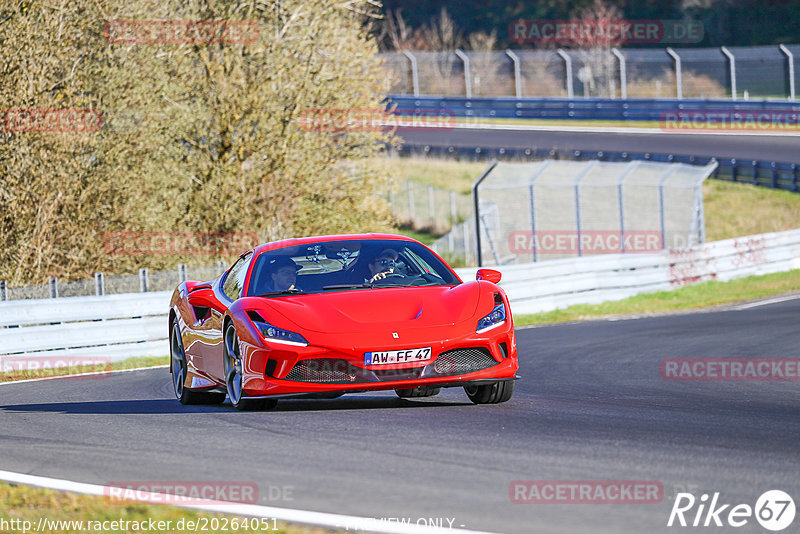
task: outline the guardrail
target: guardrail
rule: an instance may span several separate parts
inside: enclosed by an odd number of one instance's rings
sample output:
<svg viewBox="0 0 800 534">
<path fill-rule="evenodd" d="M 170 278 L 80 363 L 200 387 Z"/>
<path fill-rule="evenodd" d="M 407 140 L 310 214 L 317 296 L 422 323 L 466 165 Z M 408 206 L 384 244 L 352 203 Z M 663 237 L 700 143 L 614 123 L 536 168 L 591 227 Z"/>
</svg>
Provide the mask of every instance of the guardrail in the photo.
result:
<svg viewBox="0 0 800 534">
<path fill-rule="evenodd" d="M 473 147 L 458 147 L 450 145 L 411 145 L 407 144 L 390 149 L 401 156 L 426 156 L 457 157 L 476 160 L 512 160 L 557 159 L 619 161 L 643 160 L 661 162 L 673 162 L 706 165 L 711 161 L 716 159 L 719 165 L 711 176 L 716 179 L 798 192 L 798 168 L 800 164 L 768 161 L 745 160 L 733 158 L 719 158 L 663 153 L 614 151 L 591 151 L 552 149 Z"/>
<path fill-rule="evenodd" d="M 687 249 L 667 251 L 655 254 L 622 254 L 586 257 L 501 267 L 503 278 L 501 284 L 508 293 L 513 314 L 542 312 L 575 304 L 591 304 L 620 299 L 642 293 L 670 289 L 693 283 L 710 280 L 724 281 L 745 276 L 771 273 L 800 268 L 800 229 L 719 241 Z M 95 356 L 114 361 L 133 356 L 164 356 L 168 354 L 166 319 L 171 291 L 154 293 L 0 302 L 0 358 Z M 464 268 L 456 270 L 463 280 L 474 279 L 476 268 Z"/>
<path fill-rule="evenodd" d="M 513 314 L 544 312 L 576 304 L 593 304 L 622 299 L 644 293 L 673 289 L 695 283 L 714 280 L 726 281 L 747 276 L 768 274 L 800 268 L 800 229 L 711 242 L 687 249 L 668 250 L 655 254 L 619 254 L 604 256 L 592 256 L 502 267 L 503 277 L 501 284 L 508 294 Z M 459 269 L 462 278 L 473 277 L 478 268 Z"/>
<path fill-rule="evenodd" d="M 709 113 L 708 121 L 734 120 L 736 112 L 765 112 L 786 114 L 781 118 L 791 119 L 791 115 L 800 113 L 800 102 L 781 100 L 681 99 L 620 99 L 598 98 L 523 98 L 504 97 L 488 98 L 472 98 L 441 96 L 413 96 L 392 94 L 387 97 L 387 105 L 398 107 L 394 112 L 409 115 L 437 115 L 453 117 L 477 117 L 529 119 L 662 121 L 668 118 L 667 114 L 685 111 Z M 793 123 L 796 129 L 800 124 L 798 117 L 794 116 Z"/>
<path fill-rule="evenodd" d="M 168 310 L 171 291 L 122 294 L 118 295 L 11 301 L 0 303 L 0 359 L 94 357 L 113 362 L 136 356 L 162 356 L 168 354 L 166 314 Z"/>
</svg>

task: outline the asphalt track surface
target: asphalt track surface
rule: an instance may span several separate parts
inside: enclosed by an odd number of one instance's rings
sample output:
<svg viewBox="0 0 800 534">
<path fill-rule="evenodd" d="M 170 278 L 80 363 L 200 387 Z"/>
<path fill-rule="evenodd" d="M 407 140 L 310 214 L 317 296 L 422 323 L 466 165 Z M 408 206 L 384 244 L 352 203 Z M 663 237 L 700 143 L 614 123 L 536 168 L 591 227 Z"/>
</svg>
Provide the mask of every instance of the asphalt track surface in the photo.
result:
<svg viewBox="0 0 800 534">
<path fill-rule="evenodd" d="M 797 382 L 673 382 L 660 379 L 659 362 L 670 357 L 798 357 L 800 299 L 750 309 L 518 329 L 521 376 L 513 399 L 504 405 L 473 406 L 460 389 L 444 390 L 439 397 L 411 401 L 397 399 L 393 393 L 346 396 L 336 400 L 281 401 L 274 412 L 237 412 L 227 404 L 217 407 L 182 407 L 174 398 L 166 368 L 114 374 L 108 378 L 55 380 L 5 385 L 0 390 L 0 469 L 95 484 L 124 481 L 254 481 L 260 488 L 260 504 L 371 517 L 455 518 L 454 526 L 493 532 L 643 532 L 685 530 L 665 527 L 676 490 L 687 487 L 696 493 L 721 491 L 720 502 L 753 504 L 763 491 L 782 488 L 800 504 L 800 395 Z M 663 483 L 665 496 L 659 504 L 511 504 L 508 485 L 514 480 L 654 480 Z M 270 499 L 270 487 L 291 487 L 291 499 Z M 752 518 L 744 528 L 712 531 L 764 532 Z M 797 532 L 800 516 L 786 532 Z"/>
<path fill-rule="evenodd" d="M 458 147 L 558 149 L 566 150 L 648 152 L 724 158 L 800 163 L 800 136 L 740 135 L 697 134 L 647 133 L 637 132 L 623 133 L 560 131 L 554 126 L 552 131 L 493 129 L 456 129 L 448 131 L 419 129 L 408 130 L 397 134 L 409 145 L 453 146 Z"/>
</svg>

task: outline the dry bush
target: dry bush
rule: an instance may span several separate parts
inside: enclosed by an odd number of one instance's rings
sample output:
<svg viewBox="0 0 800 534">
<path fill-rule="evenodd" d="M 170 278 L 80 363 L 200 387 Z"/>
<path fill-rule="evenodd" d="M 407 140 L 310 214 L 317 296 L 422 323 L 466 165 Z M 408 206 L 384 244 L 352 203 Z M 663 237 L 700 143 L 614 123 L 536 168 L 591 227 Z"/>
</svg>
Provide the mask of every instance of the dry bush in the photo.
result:
<svg viewBox="0 0 800 534">
<path fill-rule="evenodd" d="M 555 75 L 549 70 L 547 62 L 529 62 L 525 63 L 525 68 L 522 72 L 523 80 L 523 93 L 525 96 L 542 97 L 566 97 L 566 92 L 565 83 L 563 78 Z"/>
<path fill-rule="evenodd" d="M 628 80 L 627 85 L 628 95 L 633 98 L 674 98 L 676 94 L 676 79 L 674 70 L 666 67 L 659 76 L 647 77 L 638 77 Z M 728 97 L 726 88 L 708 75 L 700 74 L 684 70 L 682 74 L 683 97 L 720 98 Z"/>
<path fill-rule="evenodd" d="M 683 70 L 682 75 L 682 80 L 683 96 L 689 98 L 695 97 L 706 98 L 728 98 L 730 95 L 726 87 L 708 75 L 696 73 L 691 71 Z"/>
<path fill-rule="evenodd" d="M 375 55 L 377 48 L 363 30 L 363 13 L 372 9 L 369 1 L 287 0 L 277 3 L 237 0 L 143 0 L 136 2 L 79 0 L 53 5 L 37 0 L 16 3 L 0 27 L 0 108 L 90 108 L 102 111 L 107 123 L 96 133 L 0 132 L 0 242 L 0 277 L 14 284 L 44 281 L 49 275 L 70 278 L 90 276 L 93 271 L 115 272 L 179 263 L 187 258 L 129 257 L 104 254 L 103 235 L 111 231 L 187 231 L 220 232 L 255 231 L 262 240 L 301 235 L 387 229 L 390 220 L 386 203 L 372 194 L 386 178 L 360 162 L 379 151 L 384 135 L 373 131 L 353 131 L 334 134 L 303 129 L 296 119 L 309 108 L 382 109 L 380 101 L 385 90 Z M 102 35 L 105 22 L 117 20 L 215 20 L 256 21 L 258 37 L 250 43 L 114 44 Z"/>
</svg>

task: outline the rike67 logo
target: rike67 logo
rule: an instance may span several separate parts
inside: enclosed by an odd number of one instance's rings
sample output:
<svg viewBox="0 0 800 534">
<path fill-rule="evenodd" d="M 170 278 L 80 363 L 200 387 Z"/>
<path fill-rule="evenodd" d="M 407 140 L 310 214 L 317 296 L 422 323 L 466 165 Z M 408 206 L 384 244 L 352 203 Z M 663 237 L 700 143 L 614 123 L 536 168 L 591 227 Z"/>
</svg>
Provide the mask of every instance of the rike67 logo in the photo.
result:
<svg viewBox="0 0 800 534">
<path fill-rule="evenodd" d="M 782 490 L 770 490 L 763 493 L 756 501 L 754 506 L 745 503 L 733 505 L 722 501 L 719 492 L 715 492 L 712 496 L 704 492 L 698 500 L 692 493 L 678 493 L 675 500 L 666 526 L 696 527 L 701 526 L 705 527 L 712 526 L 721 527 L 725 525 L 736 528 L 746 525 L 754 518 L 762 528 L 772 531 L 782 531 L 792 524 L 796 514 L 795 504 L 791 496 Z"/>
</svg>

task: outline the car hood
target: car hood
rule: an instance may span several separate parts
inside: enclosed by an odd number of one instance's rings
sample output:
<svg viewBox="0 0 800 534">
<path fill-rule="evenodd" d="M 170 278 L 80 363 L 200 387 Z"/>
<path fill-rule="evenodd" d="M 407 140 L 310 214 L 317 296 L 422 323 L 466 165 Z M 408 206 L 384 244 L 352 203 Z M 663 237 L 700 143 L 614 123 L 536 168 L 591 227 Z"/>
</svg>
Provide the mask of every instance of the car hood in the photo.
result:
<svg viewBox="0 0 800 534">
<path fill-rule="evenodd" d="M 319 294 L 296 295 L 273 298 L 261 298 L 259 307 L 269 314 L 278 313 L 302 330 L 330 333 L 359 332 L 369 332 L 381 327 L 402 327 L 419 328 L 452 325 L 471 318 L 475 315 L 481 291 L 479 283 L 472 282 L 455 286 L 442 286 L 366 289 L 327 292 Z"/>
</svg>

